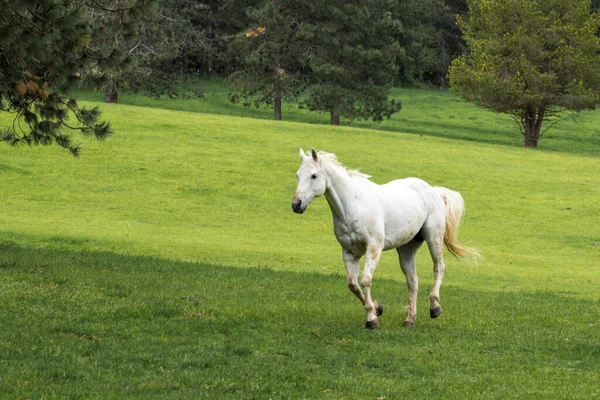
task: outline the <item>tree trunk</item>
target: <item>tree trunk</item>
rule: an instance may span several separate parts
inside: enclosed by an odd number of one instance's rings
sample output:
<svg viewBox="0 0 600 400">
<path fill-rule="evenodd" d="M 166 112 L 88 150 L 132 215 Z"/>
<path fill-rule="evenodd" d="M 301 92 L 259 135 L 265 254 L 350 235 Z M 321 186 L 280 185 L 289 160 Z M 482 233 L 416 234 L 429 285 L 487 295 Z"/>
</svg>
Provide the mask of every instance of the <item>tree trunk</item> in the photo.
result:
<svg viewBox="0 0 600 400">
<path fill-rule="evenodd" d="M 336 109 L 332 109 L 331 112 L 331 125 L 340 125 L 340 115 L 338 110 Z"/>
<path fill-rule="evenodd" d="M 117 103 L 118 101 L 118 81 L 113 77 L 111 77 L 107 84 L 105 96 L 105 102 L 108 103 Z"/>
<path fill-rule="evenodd" d="M 118 81 L 111 72 L 107 85 L 105 96 L 105 103 L 118 103 Z M 113 44 L 115 48 L 118 41 L 117 36 L 119 29 L 119 19 L 117 13 L 114 13 L 111 24 L 111 30 L 112 38 L 107 38 L 107 45 Z"/>
<path fill-rule="evenodd" d="M 523 119 L 524 135 L 524 143 L 525 147 L 537 147 L 540 136 L 542 124 L 546 108 L 542 107 L 538 109 L 530 108 L 526 110 L 525 115 Z"/>
<path fill-rule="evenodd" d="M 537 132 L 536 133 L 535 129 L 529 128 L 528 130 L 527 126 L 525 130 L 525 134 L 524 143 L 525 147 L 537 147 L 538 142 L 539 138 L 539 131 Z"/>
<path fill-rule="evenodd" d="M 340 125 L 340 98 L 338 94 L 338 87 L 334 87 L 332 92 L 331 95 L 332 96 L 330 100 L 332 104 L 330 111 L 331 115 L 331 125 L 335 125 L 336 126 Z"/>
<path fill-rule="evenodd" d="M 278 121 L 282 120 L 282 99 L 281 80 L 279 75 L 276 75 L 275 79 L 274 88 L 274 118 Z"/>
</svg>

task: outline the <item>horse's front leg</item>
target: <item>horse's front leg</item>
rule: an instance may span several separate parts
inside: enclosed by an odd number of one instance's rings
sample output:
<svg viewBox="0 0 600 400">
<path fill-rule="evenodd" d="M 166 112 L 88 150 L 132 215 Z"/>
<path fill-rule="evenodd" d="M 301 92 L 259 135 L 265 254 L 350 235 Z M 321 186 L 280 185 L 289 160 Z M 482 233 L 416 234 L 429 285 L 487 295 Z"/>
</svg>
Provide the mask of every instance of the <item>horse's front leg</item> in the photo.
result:
<svg viewBox="0 0 600 400">
<path fill-rule="evenodd" d="M 375 270 L 383 249 L 381 243 L 377 241 L 373 241 L 368 244 L 365 256 L 365 261 L 361 283 L 364 289 L 365 301 L 364 303 L 366 311 L 366 328 L 371 329 L 377 328 L 379 325 L 378 316 L 382 314 L 383 310 L 379 302 L 372 300 L 371 293 L 371 289 L 372 277 Z"/>
<path fill-rule="evenodd" d="M 355 256 L 350 252 L 343 248 L 343 259 L 347 275 L 348 283 L 348 287 L 352 293 L 354 293 L 358 299 L 362 302 L 363 306 L 365 303 L 365 297 L 363 292 L 360 286 L 359 287 L 358 279 L 360 271 L 360 266 L 359 262 L 360 258 Z"/>
</svg>

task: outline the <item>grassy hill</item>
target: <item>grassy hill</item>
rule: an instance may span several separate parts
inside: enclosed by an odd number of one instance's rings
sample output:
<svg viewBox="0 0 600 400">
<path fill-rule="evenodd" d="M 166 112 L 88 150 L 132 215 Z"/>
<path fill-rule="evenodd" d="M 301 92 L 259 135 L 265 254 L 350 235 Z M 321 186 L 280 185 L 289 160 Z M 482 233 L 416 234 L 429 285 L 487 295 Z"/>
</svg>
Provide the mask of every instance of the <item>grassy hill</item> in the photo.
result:
<svg viewBox="0 0 600 400">
<path fill-rule="evenodd" d="M 118 133 L 103 143 L 85 141 L 83 155 L 76 160 L 59 148 L 0 148 L 0 280 L 0 324 L 0 397 L 68 397 L 295 398 L 502 397 L 506 396 L 597 398 L 600 295 L 598 291 L 600 243 L 600 163 L 596 113 L 584 114 L 577 125 L 559 124 L 554 137 L 543 138 L 541 150 L 523 149 L 512 135 L 511 121 L 470 106 L 441 91 L 405 90 L 405 110 L 382 126 L 356 121 L 349 127 L 329 127 L 304 111 L 288 112 L 296 121 L 271 122 L 265 110 L 250 111 L 220 101 L 218 89 L 203 99 L 186 101 L 147 100 L 132 95 L 128 102 L 147 105 L 100 105 Z M 402 330 L 407 291 L 394 253 L 385 253 L 375 274 L 373 292 L 387 309 L 378 332 L 364 332 L 362 308 L 346 287 L 339 246 L 333 236 L 329 209 L 324 199 L 316 200 L 302 217 L 290 211 L 300 146 L 334 152 L 344 164 L 372 175 L 375 183 L 412 175 L 461 192 L 468 208 L 460 233 L 462 241 L 478 249 L 486 258 L 477 266 L 447 258 L 448 271 L 441 292 L 444 317 L 434 321 L 427 318 L 426 298 L 433 279 L 427 250 L 419 252 L 420 304 L 416 330 Z"/>
<path fill-rule="evenodd" d="M 493 113 L 462 100 L 446 90 L 411 88 L 393 88 L 391 95 L 402 101 L 403 109 L 391 118 L 380 123 L 366 121 L 342 119 L 342 125 L 347 126 L 374 129 L 382 131 L 441 137 L 518 147 L 523 146 L 523 138 L 515 122 L 509 116 Z M 120 97 L 121 104 L 232 116 L 273 120 L 273 110 L 261 108 L 245 108 L 238 104 L 232 104 L 228 99 L 229 90 L 223 82 L 217 80 L 194 82 L 189 84 L 204 94 L 201 98 L 187 99 L 156 99 L 125 91 Z M 547 151 L 568 152 L 600 156 L 600 130 L 597 123 L 600 118 L 600 111 L 579 113 L 574 115 L 565 114 L 564 118 L 547 130 L 540 141 L 539 148 Z M 283 117 L 285 121 L 319 124 L 329 124 L 329 115 L 300 109 L 295 105 L 286 104 L 283 108 Z M 77 95 L 86 100 L 99 102 L 103 101 L 103 93 L 82 91 Z M 548 128 L 552 124 L 546 123 L 544 129 Z"/>
</svg>

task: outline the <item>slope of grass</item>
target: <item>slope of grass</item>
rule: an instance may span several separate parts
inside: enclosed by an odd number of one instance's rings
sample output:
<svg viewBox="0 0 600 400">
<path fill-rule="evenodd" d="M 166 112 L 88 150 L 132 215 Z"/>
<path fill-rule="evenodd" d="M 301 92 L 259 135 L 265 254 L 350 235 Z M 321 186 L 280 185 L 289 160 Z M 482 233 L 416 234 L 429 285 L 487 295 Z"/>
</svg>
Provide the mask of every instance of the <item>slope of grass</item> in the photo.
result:
<svg viewBox="0 0 600 400">
<path fill-rule="evenodd" d="M 107 251 L 234 265 L 342 273 L 340 251 L 332 232 L 330 212 L 325 200 L 315 201 L 303 217 L 291 213 L 290 199 L 295 191 L 298 147 L 323 149 L 337 153 L 340 160 L 373 176 L 373 180 L 381 183 L 399 177 L 418 176 L 435 185 L 447 186 L 462 193 L 467 202 L 467 214 L 460 236 L 487 258 L 479 268 L 447 260 L 454 273 L 447 277 L 466 284 L 494 288 L 542 288 L 599 296 L 595 283 L 600 228 L 597 222 L 600 208 L 600 188 L 597 182 L 599 158 L 447 140 L 438 138 L 355 129 L 207 115 L 119 105 L 104 107 L 106 117 L 112 121 L 119 133 L 104 143 L 87 142 L 83 156 L 75 160 L 59 148 L 0 148 L 2 160 L 0 239 L 22 245 Z M 385 254 L 377 274 L 397 278 L 399 274 L 395 254 Z M 420 276 L 430 279 L 428 265 Z M 420 264 L 430 264 L 425 251 Z"/>
<path fill-rule="evenodd" d="M 403 109 L 390 119 L 380 123 L 365 121 L 342 119 L 342 125 L 395 132 L 441 137 L 518 147 L 523 147 L 523 138 L 516 123 L 507 115 L 497 114 L 462 100 L 447 90 L 411 88 L 393 88 L 391 95 L 403 102 Z M 120 103 L 125 104 L 194 112 L 265 119 L 272 120 L 273 110 L 262 108 L 246 108 L 238 104 L 232 104 L 228 99 L 229 89 L 227 82 L 219 80 L 201 80 L 187 84 L 202 91 L 205 97 L 197 99 L 157 99 L 125 91 L 121 94 Z M 539 148 L 547 151 L 572 152 L 600 156 L 600 130 L 597 123 L 600 119 L 600 111 L 579 113 L 574 115 L 565 114 L 562 119 L 545 132 L 540 141 Z M 295 104 L 283 104 L 283 120 L 325 125 L 329 124 L 329 115 L 301 109 Z M 94 101 L 103 101 L 103 93 L 87 91 L 80 91 L 76 95 L 83 99 Z M 544 129 L 549 128 L 551 124 L 546 122 Z"/>
</svg>

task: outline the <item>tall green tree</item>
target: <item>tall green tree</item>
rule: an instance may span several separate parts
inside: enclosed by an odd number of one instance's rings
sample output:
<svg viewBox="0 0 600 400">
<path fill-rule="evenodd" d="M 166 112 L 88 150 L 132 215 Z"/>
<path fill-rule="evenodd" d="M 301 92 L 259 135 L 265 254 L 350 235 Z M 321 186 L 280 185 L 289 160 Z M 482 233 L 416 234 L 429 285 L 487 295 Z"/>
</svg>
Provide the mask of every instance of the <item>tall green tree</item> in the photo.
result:
<svg viewBox="0 0 600 400">
<path fill-rule="evenodd" d="M 211 11 L 207 5 L 200 2 L 183 0 L 161 0 L 159 7 L 153 12 L 145 14 L 140 25 L 140 35 L 133 41 L 124 41 L 115 36 L 128 50 L 130 62 L 111 71 L 111 78 L 107 84 L 106 97 L 106 102 L 117 102 L 119 88 L 124 87 L 142 92 L 154 96 L 165 94 L 175 96 L 180 93 L 176 85 L 197 70 L 196 59 L 212 51 L 210 42 L 205 31 L 194 22 L 208 18 Z"/>
<path fill-rule="evenodd" d="M 231 72 L 238 69 L 239 55 L 229 53 L 228 47 L 231 40 L 245 32 L 250 24 L 247 10 L 256 10 L 264 0 L 160 0 L 160 7 L 142 20 L 139 39 L 133 43 L 128 42 L 130 61 L 126 66 L 112 71 L 116 84 L 108 87 L 107 94 L 113 89 L 121 87 L 137 90 L 150 95 L 159 95 L 168 94 L 172 96 L 181 95 L 182 82 L 188 78 L 200 75 L 216 75 L 225 76 Z M 110 95 L 106 101 L 111 101 Z"/>
<path fill-rule="evenodd" d="M 398 54 L 397 61 L 399 69 L 398 77 L 402 84 L 412 85 L 424 82 L 438 86 L 445 86 L 448 68 L 452 60 L 464 52 L 465 48 L 461 33 L 456 24 L 456 15 L 463 12 L 461 8 L 461 1 L 466 4 L 466 0 L 454 0 L 450 2 L 442 0 L 403 0 L 397 2 L 394 12 L 395 17 L 402 23 L 397 40 L 402 44 L 402 51 Z"/>
<path fill-rule="evenodd" d="M 248 10 L 256 9 L 261 7 L 265 0 L 201 0 L 210 6 L 211 13 L 207 19 L 201 22 L 201 26 L 206 28 L 208 35 L 212 42 L 212 47 L 213 51 L 211 55 L 210 63 L 203 63 L 211 66 L 211 71 L 222 75 L 226 75 L 233 71 L 239 59 L 231 54 L 229 47 L 230 42 L 241 32 L 246 32 L 252 24 Z"/>
<path fill-rule="evenodd" d="M 103 77 L 102 72 L 109 68 L 114 68 L 127 58 L 117 41 L 111 40 L 118 29 L 120 37 L 127 38 L 136 35 L 138 23 L 145 8 L 152 6 L 154 0 L 131 0 L 113 9 L 111 1 L 97 0 L 24 0 L 18 1 L 0 0 L 0 15 L 0 111 L 13 113 L 15 117 L 13 124 L 0 130 L 0 140 L 12 144 L 47 145 L 56 143 L 77 155 L 80 149 L 64 131 L 72 129 L 101 140 L 111 132 L 110 125 L 98 119 L 100 114 L 97 108 L 89 109 L 80 106 L 69 94 L 72 87 L 79 83 L 82 75 L 88 74 L 100 81 Z M 121 16 L 112 27 L 90 24 L 89 12 Z"/>
<path fill-rule="evenodd" d="M 395 61 L 399 48 L 396 38 L 400 25 L 398 20 L 393 17 L 394 1 L 388 0 L 319 0 L 311 2 L 311 12 L 303 30 L 309 49 L 307 59 L 310 67 L 312 84 L 309 90 L 306 104 L 310 110 L 329 112 L 331 117 L 331 124 L 338 125 L 341 117 L 381 120 L 400 110 L 401 105 L 399 101 L 389 99 L 389 93 L 397 72 L 397 67 Z"/>
<path fill-rule="evenodd" d="M 460 96 L 494 111 L 511 115 L 518 124 L 524 137 L 524 146 L 536 147 L 542 132 L 542 124 L 547 121 L 555 121 L 566 112 L 593 109 L 600 100 L 600 48 L 597 34 L 600 23 L 598 16 L 590 13 L 590 0 L 469 0 L 469 19 L 459 19 L 459 23 L 469 49 L 468 53 L 456 59 L 450 68 L 449 75 L 451 88 Z"/>
<path fill-rule="evenodd" d="M 250 25 L 246 31 L 238 34 L 231 44 L 231 52 L 238 60 L 236 71 L 231 74 L 230 79 L 233 89 L 231 100 L 235 102 L 240 101 L 247 106 L 254 105 L 259 106 L 264 105 L 273 107 L 275 120 L 282 120 L 282 99 L 296 100 L 306 81 L 305 73 L 306 63 L 306 46 L 302 39 L 302 30 L 308 11 L 306 2 L 295 0 L 266 0 L 261 7 L 248 9 Z"/>
<path fill-rule="evenodd" d="M 139 48 L 145 35 L 140 35 L 140 30 L 143 26 L 142 20 L 153 14 L 153 9 L 146 7 L 140 7 L 137 0 L 87 0 L 90 5 L 88 9 L 88 19 L 90 26 L 100 27 L 92 36 L 92 48 L 109 48 L 118 49 L 121 60 L 126 58 L 127 62 L 119 62 L 105 65 L 103 71 L 106 78 L 106 85 L 105 100 L 109 103 L 117 103 L 118 99 L 120 79 L 125 71 L 138 67 L 140 63 L 135 63 L 135 50 Z M 93 79 L 94 75 L 87 75 Z"/>
</svg>

